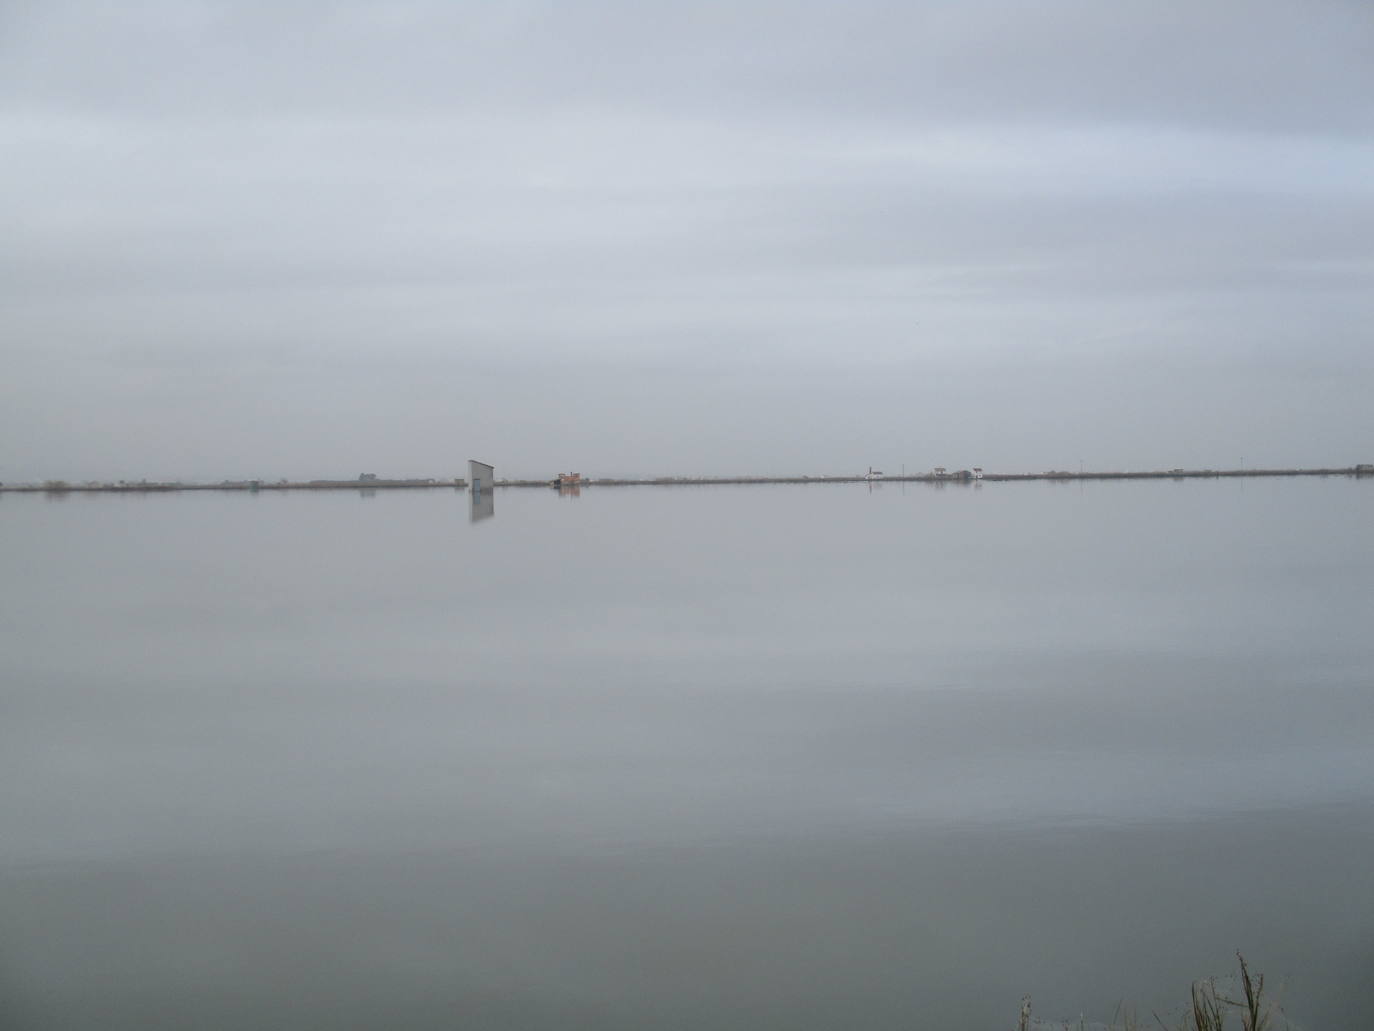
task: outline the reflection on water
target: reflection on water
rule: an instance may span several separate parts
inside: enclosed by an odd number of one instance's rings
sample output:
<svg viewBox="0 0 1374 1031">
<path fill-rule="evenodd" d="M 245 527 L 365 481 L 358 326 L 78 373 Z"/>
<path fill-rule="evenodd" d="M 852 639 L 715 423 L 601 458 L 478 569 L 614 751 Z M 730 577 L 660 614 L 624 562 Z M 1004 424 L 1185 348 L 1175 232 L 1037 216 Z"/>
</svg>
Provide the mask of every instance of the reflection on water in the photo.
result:
<svg viewBox="0 0 1374 1031">
<path fill-rule="evenodd" d="M 494 513 L 494 488 L 483 489 L 475 485 L 470 494 L 470 522 L 474 523 L 492 517 Z"/>
<path fill-rule="evenodd" d="M 480 534 L 454 533 L 455 493 L 383 492 L 366 506 L 333 494 L 110 496 L 75 507 L 7 497 L 0 521 L 0 1026 L 117 1028 L 196 1027 L 1008 1027 L 1028 991 L 1039 1014 L 1107 1018 L 1121 997 L 1164 1011 L 1196 976 L 1232 971 L 1236 947 L 1273 978 L 1290 978 L 1286 1008 L 1308 1028 L 1349 1026 L 1348 1013 L 1370 1011 L 1374 957 L 1374 649 L 1367 631 L 1374 552 L 1367 481 L 1228 483 L 994 484 L 962 492 L 823 486 L 590 490 L 569 506 L 548 490 L 512 490 Z"/>
</svg>

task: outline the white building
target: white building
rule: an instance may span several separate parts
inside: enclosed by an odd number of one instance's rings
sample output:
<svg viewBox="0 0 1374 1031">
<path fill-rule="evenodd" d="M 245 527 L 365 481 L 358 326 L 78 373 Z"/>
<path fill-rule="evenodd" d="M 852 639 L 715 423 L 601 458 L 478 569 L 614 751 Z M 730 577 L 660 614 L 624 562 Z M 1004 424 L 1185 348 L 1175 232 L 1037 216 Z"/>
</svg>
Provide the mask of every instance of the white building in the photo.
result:
<svg viewBox="0 0 1374 1031">
<path fill-rule="evenodd" d="M 475 522 L 491 517 L 494 513 L 494 470 L 493 466 L 473 460 L 469 460 L 469 479 L 471 494 L 470 522 Z"/>
<path fill-rule="evenodd" d="M 469 460 L 469 482 L 472 493 L 476 496 L 486 490 L 490 490 L 494 484 L 494 466 L 473 460 Z"/>
</svg>

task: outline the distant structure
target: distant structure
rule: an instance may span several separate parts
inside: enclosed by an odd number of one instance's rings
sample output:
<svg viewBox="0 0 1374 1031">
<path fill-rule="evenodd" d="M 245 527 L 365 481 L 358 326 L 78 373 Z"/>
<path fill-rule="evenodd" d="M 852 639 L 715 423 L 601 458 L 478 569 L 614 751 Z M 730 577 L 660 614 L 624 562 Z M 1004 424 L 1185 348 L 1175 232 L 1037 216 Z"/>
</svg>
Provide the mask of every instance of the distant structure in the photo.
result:
<svg viewBox="0 0 1374 1031">
<path fill-rule="evenodd" d="M 363 482 L 365 483 L 378 481 L 378 476 L 374 473 L 365 473 L 360 474 L 358 478 L 359 482 Z"/>
<path fill-rule="evenodd" d="M 973 477 L 975 480 L 979 480 L 983 479 L 983 467 L 974 467 L 972 471 Z"/>
<path fill-rule="evenodd" d="M 550 485 L 556 489 L 560 497 L 580 497 L 580 488 L 584 482 L 581 474 L 577 472 L 570 473 L 559 473 L 555 479 L 550 481 Z"/>
<path fill-rule="evenodd" d="M 494 466 L 473 460 L 469 460 L 469 481 L 472 493 L 475 497 L 484 490 L 489 490 L 494 484 Z"/>
<path fill-rule="evenodd" d="M 474 523 L 494 516 L 494 466 L 469 459 L 469 480 L 471 488 L 471 499 L 470 522 Z"/>
<path fill-rule="evenodd" d="M 882 479 L 884 475 L 883 471 L 874 469 L 870 466 L 866 475 L 865 479 L 870 481 Z"/>
</svg>

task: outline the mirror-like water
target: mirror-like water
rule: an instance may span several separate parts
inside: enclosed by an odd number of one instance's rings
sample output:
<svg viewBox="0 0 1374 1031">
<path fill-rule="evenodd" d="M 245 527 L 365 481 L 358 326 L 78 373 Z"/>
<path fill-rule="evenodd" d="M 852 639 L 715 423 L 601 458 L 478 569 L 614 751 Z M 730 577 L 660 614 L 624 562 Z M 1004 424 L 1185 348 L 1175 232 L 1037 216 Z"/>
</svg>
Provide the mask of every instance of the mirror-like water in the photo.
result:
<svg viewBox="0 0 1374 1031">
<path fill-rule="evenodd" d="M 1145 1011 L 1181 1002 L 1191 978 L 1232 970 L 1234 949 L 1286 987 L 1286 1010 L 1307 1028 L 1344 1027 L 1374 1004 L 1374 483 L 1335 479 L 1232 482 L 586 489 L 577 498 L 534 489 L 498 492 L 492 517 L 472 522 L 466 495 L 440 492 L 0 497 L 0 1020 L 6 1027 L 809 1028 L 1011 1027 L 1026 991 L 1041 1015 L 1107 1017 L 1123 995 Z"/>
</svg>

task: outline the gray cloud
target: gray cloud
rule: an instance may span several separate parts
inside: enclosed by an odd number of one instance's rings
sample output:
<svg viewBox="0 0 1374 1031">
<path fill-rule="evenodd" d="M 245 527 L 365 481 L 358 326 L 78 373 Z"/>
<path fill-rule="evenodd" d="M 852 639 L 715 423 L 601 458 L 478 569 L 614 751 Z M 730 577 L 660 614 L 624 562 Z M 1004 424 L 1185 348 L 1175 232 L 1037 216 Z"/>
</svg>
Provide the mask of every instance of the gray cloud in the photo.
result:
<svg viewBox="0 0 1374 1031">
<path fill-rule="evenodd" d="M 1374 257 L 1374 11 L 1362 3 L 1016 4 L 487 5 L 10 3 L 0 15 L 0 358 L 0 478 L 356 474 L 354 467 L 448 475 L 470 451 L 533 475 L 570 463 L 593 472 L 842 471 L 875 461 L 1041 468 L 1078 458 L 1110 466 L 1368 460 Z"/>
</svg>

